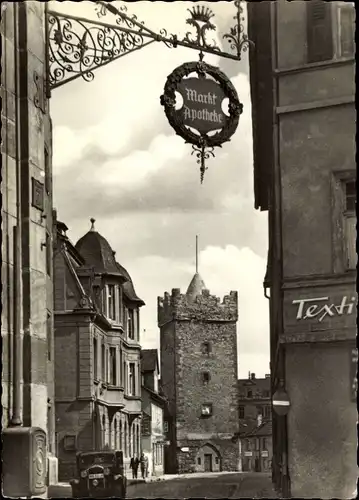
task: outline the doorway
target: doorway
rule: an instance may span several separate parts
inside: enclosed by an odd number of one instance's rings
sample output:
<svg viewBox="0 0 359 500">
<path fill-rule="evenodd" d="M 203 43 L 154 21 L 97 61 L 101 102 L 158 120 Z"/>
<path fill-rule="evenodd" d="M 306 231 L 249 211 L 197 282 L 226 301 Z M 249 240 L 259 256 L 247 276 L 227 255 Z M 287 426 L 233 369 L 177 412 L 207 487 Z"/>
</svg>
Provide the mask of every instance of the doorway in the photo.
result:
<svg viewBox="0 0 359 500">
<path fill-rule="evenodd" d="M 212 458 L 212 454 L 204 454 L 204 471 L 207 472 L 211 472 L 213 471 Z"/>
</svg>

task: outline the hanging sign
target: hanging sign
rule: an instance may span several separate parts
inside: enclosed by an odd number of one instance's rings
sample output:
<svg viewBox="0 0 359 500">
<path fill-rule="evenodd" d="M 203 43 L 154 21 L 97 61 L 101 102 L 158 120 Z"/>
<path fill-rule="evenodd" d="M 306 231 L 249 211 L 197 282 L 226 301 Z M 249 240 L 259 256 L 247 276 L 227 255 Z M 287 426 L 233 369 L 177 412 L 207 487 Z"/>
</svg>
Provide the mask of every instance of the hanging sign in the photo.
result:
<svg viewBox="0 0 359 500">
<path fill-rule="evenodd" d="M 235 88 L 226 75 L 218 68 L 202 61 L 186 63 L 176 68 L 168 77 L 164 89 L 164 93 L 161 97 L 161 103 L 164 107 L 165 113 L 170 124 L 177 134 L 194 147 L 192 153 L 197 152 L 197 162 L 201 164 L 201 183 L 203 180 L 205 168 L 205 160 L 214 155 L 213 148 L 220 147 L 225 142 L 229 141 L 237 128 L 240 115 L 243 110 L 243 106 L 240 102 Z M 176 92 L 182 96 L 183 104 L 180 109 L 176 109 Z M 228 98 L 228 113 L 223 112 L 223 101 Z"/>
</svg>

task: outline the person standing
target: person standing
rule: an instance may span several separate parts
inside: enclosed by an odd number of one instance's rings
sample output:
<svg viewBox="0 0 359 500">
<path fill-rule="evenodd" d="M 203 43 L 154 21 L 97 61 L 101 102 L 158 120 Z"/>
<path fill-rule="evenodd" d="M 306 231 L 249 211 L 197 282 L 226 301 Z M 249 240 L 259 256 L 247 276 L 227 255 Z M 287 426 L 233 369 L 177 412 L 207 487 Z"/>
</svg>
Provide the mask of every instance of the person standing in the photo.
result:
<svg viewBox="0 0 359 500">
<path fill-rule="evenodd" d="M 140 457 L 140 461 L 141 473 L 143 479 L 145 479 L 146 463 L 146 458 L 143 452 L 142 452 Z"/>
<path fill-rule="evenodd" d="M 145 455 L 145 477 L 148 477 L 148 473 L 149 461 L 147 455 Z"/>
<path fill-rule="evenodd" d="M 139 461 L 137 457 L 138 456 L 134 456 L 133 458 L 132 456 L 130 463 L 130 467 L 132 470 L 132 476 L 134 479 L 137 478 L 138 471 Z"/>
</svg>

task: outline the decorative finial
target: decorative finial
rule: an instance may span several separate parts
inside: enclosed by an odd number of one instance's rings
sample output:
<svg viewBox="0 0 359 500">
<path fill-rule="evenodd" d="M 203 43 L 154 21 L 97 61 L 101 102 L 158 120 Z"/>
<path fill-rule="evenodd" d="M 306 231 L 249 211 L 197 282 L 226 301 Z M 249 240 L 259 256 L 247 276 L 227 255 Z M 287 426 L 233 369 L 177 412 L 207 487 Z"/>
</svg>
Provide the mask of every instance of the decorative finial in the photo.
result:
<svg viewBox="0 0 359 500">
<path fill-rule="evenodd" d="M 90 219 L 91 225 L 90 231 L 91 229 L 91 231 L 95 231 L 94 223 L 97 221 L 93 218 Z"/>
<path fill-rule="evenodd" d="M 196 235 L 196 274 L 198 274 L 198 235 Z"/>
<path fill-rule="evenodd" d="M 187 9 L 188 13 L 189 11 L 193 20 L 203 22 L 208 24 L 210 20 L 213 16 L 214 18 L 214 13 L 208 8 L 204 6 L 196 6 L 191 9 Z"/>
</svg>

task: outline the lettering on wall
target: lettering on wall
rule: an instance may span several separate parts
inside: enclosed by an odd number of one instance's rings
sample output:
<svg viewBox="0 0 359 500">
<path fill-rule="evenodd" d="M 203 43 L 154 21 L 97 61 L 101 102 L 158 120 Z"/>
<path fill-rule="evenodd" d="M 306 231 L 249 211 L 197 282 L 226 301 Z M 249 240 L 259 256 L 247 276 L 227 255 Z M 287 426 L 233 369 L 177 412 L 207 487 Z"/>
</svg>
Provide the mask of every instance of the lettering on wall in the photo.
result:
<svg viewBox="0 0 359 500">
<path fill-rule="evenodd" d="M 322 297 L 302 299 L 296 299 L 292 301 L 292 304 L 297 306 L 297 311 L 296 320 L 303 320 L 316 318 L 320 323 L 327 317 L 332 317 L 336 316 L 349 315 L 354 312 L 356 304 L 356 297 L 343 296 L 340 304 L 329 303 L 329 297 Z"/>
</svg>

